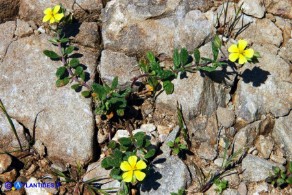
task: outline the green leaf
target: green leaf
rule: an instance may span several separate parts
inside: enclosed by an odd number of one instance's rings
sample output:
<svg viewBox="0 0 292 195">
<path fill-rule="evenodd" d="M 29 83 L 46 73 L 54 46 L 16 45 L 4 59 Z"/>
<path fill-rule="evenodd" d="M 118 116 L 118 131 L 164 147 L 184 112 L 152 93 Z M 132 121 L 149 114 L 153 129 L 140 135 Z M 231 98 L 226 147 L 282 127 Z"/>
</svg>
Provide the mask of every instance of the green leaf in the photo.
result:
<svg viewBox="0 0 292 195">
<path fill-rule="evenodd" d="M 86 75 L 87 74 L 83 71 L 79 76 L 83 81 L 85 81 Z"/>
<path fill-rule="evenodd" d="M 116 112 L 118 116 L 124 116 L 124 109 L 117 109 Z"/>
<path fill-rule="evenodd" d="M 77 90 L 81 87 L 83 87 L 79 84 L 75 84 L 71 86 L 72 89 L 76 91 Z"/>
<path fill-rule="evenodd" d="M 143 146 L 145 138 L 146 138 L 146 136 L 144 132 L 139 132 L 135 134 L 134 137 L 136 141 L 136 145 L 138 149 L 139 148 Z"/>
<path fill-rule="evenodd" d="M 67 71 L 66 67 L 62 66 L 63 67 L 59 67 L 56 72 L 56 74 L 57 78 L 62 78 L 62 77 L 65 73 Z"/>
<path fill-rule="evenodd" d="M 81 94 L 83 97 L 87 98 L 91 96 L 91 92 L 89 91 L 82 91 Z"/>
<path fill-rule="evenodd" d="M 203 70 L 209 72 L 215 71 L 217 67 L 215 66 L 202 66 L 204 67 L 199 67 L 199 70 Z"/>
<path fill-rule="evenodd" d="M 175 76 L 173 72 L 170 70 L 165 70 L 161 71 L 159 75 L 161 80 L 164 81 L 165 80 L 169 80 L 173 79 L 174 75 Z"/>
<path fill-rule="evenodd" d="M 202 60 L 206 62 L 213 62 L 213 60 L 209 58 L 201 57 Z"/>
<path fill-rule="evenodd" d="M 57 38 L 51 38 L 53 39 L 49 39 L 49 43 L 50 42 L 54 44 L 58 44 L 58 42 Z"/>
<path fill-rule="evenodd" d="M 222 44 L 221 40 L 218 35 L 215 35 L 213 42 L 215 47 L 220 48 L 221 48 Z"/>
<path fill-rule="evenodd" d="M 286 179 L 286 181 L 288 184 L 292 184 L 292 175 L 290 176 Z"/>
<path fill-rule="evenodd" d="M 105 99 L 106 97 L 106 91 L 102 85 L 95 83 L 93 83 L 92 86 L 93 91 L 97 93 L 99 98 L 99 100 Z"/>
<path fill-rule="evenodd" d="M 174 155 L 178 155 L 180 151 L 179 148 L 173 148 L 173 153 Z"/>
<path fill-rule="evenodd" d="M 112 166 L 110 162 L 112 161 L 112 158 L 108 157 L 104 158 L 101 162 L 101 166 L 106 169 L 110 169 Z"/>
<path fill-rule="evenodd" d="M 196 48 L 194 51 L 195 63 L 198 64 L 199 64 L 200 60 L 200 51 Z"/>
<path fill-rule="evenodd" d="M 155 155 L 156 151 L 155 149 L 153 149 L 149 150 L 145 155 L 144 158 L 148 159 L 149 158 L 153 157 Z"/>
<path fill-rule="evenodd" d="M 257 51 L 254 52 L 254 57 L 259 58 L 261 58 L 261 56 L 259 52 Z"/>
<path fill-rule="evenodd" d="M 173 55 L 173 56 L 174 69 L 179 69 L 180 67 L 180 58 L 179 54 L 178 49 L 175 49 Z"/>
<path fill-rule="evenodd" d="M 188 56 L 189 56 L 188 52 L 186 48 L 182 48 L 180 54 L 180 61 L 182 66 L 186 65 L 188 61 Z"/>
<path fill-rule="evenodd" d="M 69 39 L 67 38 L 63 38 L 59 40 L 59 42 L 64 43 L 70 42 L 69 41 Z"/>
<path fill-rule="evenodd" d="M 278 178 L 277 181 L 276 181 L 278 186 L 280 186 L 284 184 L 285 182 L 285 180 L 281 178 Z"/>
<path fill-rule="evenodd" d="M 77 58 L 73 58 L 69 61 L 71 62 L 69 63 L 72 68 L 76 68 L 80 63 L 78 59 Z"/>
<path fill-rule="evenodd" d="M 172 94 L 174 90 L 174 86 L 172 82 L 171 84 L 171 81 L 164 81 L 163 84 L 163 89 L 165 90 L 166 94 Z"/>
<path fill-rule="evenodd" d="M 272 169 L 275 175 L 278 175 L 280 172 L 280 168 L 278 167 L 273 166 Z"/>
<path fill-rule="evenodd" d="M 131 146 L 132 142 L 130 138 L 126 137 L 121 137 L 123 138 L 118 139 L 118 142 L 122 145 L 127 147 Z"/>
<path fill-rule="evenodd" d="M 151 143 L 149 139 L 146 139 L 144 146 L 146 148 L 152 145 L 151 144 Z"/>
<path fill-rule="evenodd" d="M 115 149 L 116 148 L 118 144 L 113 140 L 111 140 L 108 144 L 108 148 Z"/>
<path fill-rule="evenodd" d="M 166 144 L 171 148 L 175 147 L 174 146 L 174 142 L 170 141 Z"/>
<path fill-rule="evenodd" d="M 291 175 L 292 173 L 292 161 L 290 161 L 288 165 L 288 169 Z"/>
<path fill-rule="evenodd" d="M 74 46 L 70 46 L 65 49 L 65 54 L 67 54 L 67 55 L 72 53 L 74 51 L 75 47 Z"/>
<path fill-rule="evenodd" d="M 180 144 L 180 149 L 185 150 L 189 149 L 188 148 L 187 145 L 183 144 Z"/>
<path fill-rule="evenodd" d="M 69 83 L 70 79 L 67 77 L 63 78 L 65 79 L 59 79 L 56 81 L 56 85 L 57 87 L 61 87 L 67 85 Z"/>
<path fill-rule="evenodd" d="M 56 53 L 54 51 L 48 50 L 44 50 L 43 53 L 48 57 L 52 59 L 60 59 L 60 56 Z"/>
<path fill-rule="evenodd" d="M 218 46 L 217 48 L 215 44 L 213 40 L 212 45 L 213 59 L 215 61 L 216 61 L 218 57 L 219 51 Z"/>
<path fill-rule="evenodd" d="M 75 70 L 75 74 L 79 76 L 81 75 L 83 71 L 83 67 L 82 66 L 78 66 Z"/>
<path fill-rule="evenodd" d="M 122 176 L 121 175 L 120 176 L 121 172 L 119 168 L 115 168 L 111 170 L 110 175 L 113 179 L 120 180 L 122 180 Z"/>
<path fill-rule="evenodd" d="M 156 60 L 154 55 L 153 52 L 149 51 L 151 52 L 147 52 L 146 56 L 149 61 L 151 64 L 156 63 Z"/>
<path fill-rule="evenodd" d="M 112 82 L 111 89 L 114 90 L 118 85 L 118 77 L 117 76 L 115 77 L 114 78 Z"/>
</svg>

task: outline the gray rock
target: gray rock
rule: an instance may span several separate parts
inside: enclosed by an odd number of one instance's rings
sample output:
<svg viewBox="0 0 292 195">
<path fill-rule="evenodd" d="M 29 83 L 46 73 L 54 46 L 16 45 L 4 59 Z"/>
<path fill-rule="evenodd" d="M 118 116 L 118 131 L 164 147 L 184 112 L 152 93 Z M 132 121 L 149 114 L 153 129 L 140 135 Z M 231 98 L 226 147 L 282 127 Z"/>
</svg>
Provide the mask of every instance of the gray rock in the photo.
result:
<svg viewBox="0 0 292 195">
<path fill-rule="evenodd" d="M 235 189 L 227 188 L 229 189 L 224 190 L 222 194 L 223 195 L 239 195 L 239 192 Z"/>
<path fill-rule="evenodd" d="M 271 21 L 269 19 L 263 18 L 265 19 L 258 19 L 251 23 L 249 27 L 241 33 L 239 34 L 238 39 L 245 39 L 250 41 L 251 42 L 261 44 L 271 44 L 276 46 L 279 47 L 283 41 L 282 31 Z"/>
<path fill-rule="evenodd" d="M 19 144 L 15 135 L 11 128 L 11 127 L 6 117 L 0 108 L 0 148 L 4 149 L 4 148 L 8 150 L 8 151 L 16 148 L 19 148 Z M 18 136 L 22 147 L 24 147 L 28 146 L 28 143 L 25 136 L 25 132 L 23 126 L 20 124 L 14 119 L 12 119 L 12 121 L 16 130 Z M 5 103 L 4 106 L 6 107 Z M 11 114 L 9 113 L 8 113 L 9 115 Z"/>
<path fill-rule="evenodd" d="M 83 46 L 87 47 L 96 48 L 98 45 L 100 41 L 99 32 L 99 28 L 97 23 L 95 22 L 83 22 L 82 24 L 81 22 L 79 29 L 79 33 L 74 37 L 74 41 Z M 80 24 L 75 24 L 78 25 Z"/>
<path fill-rule="evenodd" d="M 12 161 L 11 157 L 9 155 L 5 154 L 0 154 L 0 174 L 4 173 L 9 167 L 11 165 Z M 4 151 L 0 150 L 1 153 Z"/>
<path fill-rule="evenodd" d="M 267 10 L 267 11 L 275 15 L 277 15 L 285 18 L 292 19 L 292 1 L 288 0 L 281 0 L 279 1 L 269 0 L 266 2 Z"/>
<path fill-rule="evenodd" d="M 237 171 L 235 170 L 236 171 L 231 171 L 227 173 L 226 172 L 226 176 L 223 176 L 223 179 L 228 181 L 228 186 L 231 188 L 236 188 L 238 187 L 240 183 L 240 179 Z"/>
<path fill-rule="evenodd" d="M 18 13 L 19 4 L 19 0 L 10 1 L 4 0 L 0 0 L 0 23 L 2 23 L 2 22 L 14 19 L 17 15 Z"/>
<path fill-rule="evenodd" d="M 120 185 L 120 181 L 111 179 L 110 174 L 110 170 L 107 170 L 101 167 L 101 160 L 97 162 L 95 162 L 89 165 L 85 174 L 83 178 L 84 183 L 85 182 L 92 179 L 100 179 L 98 182 L 98 184 L 102 185 L 101 188 L 101 189 L 114 188 L 119 189 Z M 114 191 L 118 191 L 116 190 L 111 190 Z"/>
<path fill-rule="evenodd" d="M 247 187 L 245 183 L 243 182 L 241 182 L 238 187 L 238 189 L 237 189 L 240 195 L 247 195 Z"/>
<path fill-rule="evenodd" d="M 226 108 L 220 107 L 218 107 L 217 112 L 217 114 L 218 122 L 222 125 L 227 128 L 231 127 L 234 123 L 235 119 L 235 115 L 234 111 L 230 110 Z"/>
<path fill-rule="evenodd" d="M 161 158 L 157 157 L 153 162 L 154 166 L 150 171 L 149 175 L 147 175 L 141 187 L 140 191 L 141 195 L 154 195 L 169 194 L 172 192 L 176 192 L 180 189 L 184 189 L 190 184 L 191 180 L 190 174 L 186 165 L 178 157 L 174 156 L 170 156 L 169 158 Z"/>
<path fill-rule="evenodd" d="M 111 50 L 103 50 L 101 54 L 101 61 L 99 67 L 101 78 L 108 82 L 112 81 L 115 76 L 118 76 L 119 80 L 119 84 L 123 85 L 124 84 L 128 83 L 129 84 L 131 83 L 131 79 L 139 75 L 139 71 L 137 71 L 137 67 L 138 63 L 136 58 L 134 57 L 129 57 L 123 53 L 110 51 Z"/>
<path fill-rule="evenodd" d="M 197 9 L 202 11 L 204 12 L 210 9 L 214 4 L 214 2 L 210 0 L 188 0 L 187 2 L 190 9 L 193 10 L 197 10 Z"/>
<path fill-rule="evenodd" d="M 29 23 L 26 22 L 22 20 L 17 19 L 16 23 L 17 27 L 16 25 L 15 35 L 19 37 L 17 38 L 20 38 L 31 35 L 32 33 L 33 35 L 33 30 L 30 26 Z"/>
<path fill-rule="evenodd" d="M 43 12 L 44 9 L 55 6 L 57 4 L 61 4 L 69 11 L 73 11 L 74 13 L 74 17 L 80 21 L 84 21 L 85 20 L 87 21 L 96 19 L 96 16 L 94 18 L 94 14 L 98 16 L 98 13 L 101 11 L 102 7 L 102 0 L 79 0 L 77 6 L 77 3 L 74 3 L 74 0 L 63 0 L 57 1 L 45 0 L 41 1 L 35 0 L 22 0 L 20 1 L 19 10 L 19 17 L 22 19 L 27 20 L 25 21 L 31 20 L 35 21 L 38 24 L 42 24 L 42 19 L 44 15 Z M 89 13 L 84 11 L 88 9 Z"/>
<path fill-rule="evenodd" d="M 288 62 L 292 62 L 292 39 L 289 39 L 289 40 L 285 46 L 286 47 L 282 47 L 279 52 L 279 54 L 282 58 Z"/>
<path fill-rule="evenodd" d="M 174 40 L 175 40 L 175 47 L 184 47 L 188 49 L 188 51 L 192 51 L 196 48 L 201 45 L 205 42 L 212 36 L 213 32 L 213 25 L 211 21 L 209 21 L 205 14 L 198 10 L 195 10 L 188 12 L 185 16 L 184 20 L 181 21 L 176 29 Z"/>
<path fill-rule="evenodd" d="M 264 182 L 260 182 L 256 184 L 251 189 L 249 188 L 250 189 L 249 192 L 249 193 L 254 194 L 260 194 L 269 192 L 269 187 L 268 183 Z"/>
<path fill-rule="evenodd" d="M 33 195 L 40 194 L 45 195 L 49 195 L 52 193 L 47 192 L 45 188 L 40 188 L 41 187 L 37 188 L 25 188 L 25 191 L 27 195 Z M 38 183 L 42 183 L 34 177 L 32 177 L 28 180 L 26 185 L 28 185 L 28 186 L 32 184 Z"/>
<path fill-rule="evenodd" d="M 249 147 L 253 146 L 253 144 L 259 132 L 259 127 L 260 121 L 259 121 L 252 123 L 241 129 L 237 132 L 234 138 L 234 150 L 235 152 L 241 150 L 245 150 L 243 149 Z"/>
<path fill-rule="evenodd" d="M 240 1 L 239 1 L 238 5 L 241 5 L 242 3 L 242 7 L 243 11 L 245 14 L 253 16 L 257 18 L 263 18 L 265 14 L 265 7 L 263 3 L 259 0 L 242 0 Z"/>
<path fill-rule="evenodd" d="M 262 135 L 260 135 L 257 140 L 256 139 L 255 145 L 257 149 L 260 153 L 263 158 L 268 159 L 270 156 L 274 146 L 274 142 L 272 138 L 269 136 L 266 137 Z"/>
<path fill-rule="evenodd" d="M 274 166 L 284 168 L 282 165 L 268 161 L 258 157 L 249 154 L 243 159 L 242 164 L 243 176 L 243 180 L 250 182 L 254 182 L 261 181 L 265 180 L 271 173 L 273 165 Z"/>
<path fill-rule="evenodd" d="M 284 47 L 286 47 L 287 42 L 292 38 L 292 33 L 291 35 L 292 27 L 292 21 L 289 19 L 285 19 L 281 17 L 277 16 L 275 16 L 276 22 L 275 21 L 276 26 L 282 30 L 283 38 L 283 42 L 281 46 Z"/>
<path fill-rule="evenodd" d="M 202 77 L 199 72 L 191 74 L 187 74 L 187 78 L 181 79 L 177 79 L 173 80 L 174 86 L 174 90 L 173 94 L 169 95 L 163 92 L 157 97 L 156 104 L 156 108 L 165 107 L 174 112 L 176 112 L 176 106 L 175 102 L 178 102 L 182 106 L 182 110 L 184 118 L 190 127 L 190 129 L 197 128 L 196 122 L 194 119 L 196 116 L 203 115 L 211 116 L 216 110 L 218 106 L 223 106 L 225 103 L 226 94 L 223 86 L 213 82 L 207 77 Z M 196 87 L 189 87 L 194 86 Z"/>
<path fill-rule="evenodd" d="M 291 161 L 292 159 L 292 136 L 291 132 L 292 118 L 292 113 L 291 111 L 289 115 L 284 117 L 280 117 L 277 119 L 276 120 L 273 132 L 272 133 L 273 137 L 275 140 L 277 144 L 282 145 L 285 147 L 283 148 L 286 154 L 287 159 Z"/>
<path fill-rule="evenodd" d="M 34 146 L 33 145 L 34 148 L 41 157 L 45 156 L 46 154 L 46 149 L 44 145 L 40 140 L 36 140 Z"/>
<path fill-rule="evenodd" d="M 54 73 L 61 64 L 51 60 L 42 53 L 43 50 L 53 48 L 48 41 L 49 37 L 44 34 L 39 36 L 32 36 L 20 39 L 10 44 L 6 56 L 0 66 L 0 90 L 2 100 L 9 114 L 23 124 L 27 129 L 32 130 L 36 121 L 35 137 L 44 143 L 47 148 L 48 156 L 51 160 L 63 160 L 69 163 L 76 163 L 76 161 L 85 162 L 92 158 L 94 153 L 92 139 L 94 128 L 91 100 L 83 98 L 79 93 L 77 93 L 68 86 L 60 88 L 55 87 L 56 78 Z M 96 54 L 79 46 L 79 52 L 84 55 L 79 61 L 86 66 L 90 76 L 94 78 L 95 65 L 96 61 Z"/>
<path fill-rule="evenodd" d="M 171 153 L 171 148 L 167 145 L 169 141 L 170 142 L 174 142 L 174 141 L 176 138 L 178 134 L 180 129 L 179 126 L 176 126 L 169 134 L 160 148 L 160 149 L 163 153 L 162 155 L 165 157 L 169 157 Z"/>
<path fill-rule="evenodd" d="M 7 49 L 10 44 L 13 40 L 14 32 L 16 28 L 16 23 L 14 21 L 11 21 L 0 24 L 0 33 L 1 31 L 0 38 L 1 42 L 0 43 L 0 60 L 4 60 L 3 59 L 7 51 Z"/>
<path fill-rule="evenodd" d="M 195 119 L 190 122 L 192 126 L 189 127 L 193 127 L 189 130 L 189 134 L 192 135 L 191 138 L 193 142 L 200 142 L 198 143 L 206 142 L 213 146 L 215 145 L 217 141 L 218 131 L 218 126 L 217 122 L 216 113 L 214 112 L 210 117 L 204 116 L 206 115 L 196 117 Z"/>
<path fill-rule="evenodd" d="M 259 119 L 263 115 L 270 113 L 277 117 L 287 115 L 292 107 L 292 99 L 290 94 L 289 94 L 291 86 L 289 82 L 290 78 L 289 74 L 290 66 L 282 59 L 273 52 L 277 51 L 277 47 L 271 46 L 266 48 L 254 44 L 252 48 L 264 55 L 259 59 L 259 63 L 254 65 L 250 64 L 246 64 L 243 66 L 242 75 L 242 79 L 239 81 L 237 91 L 234 99 L 235 101 L 235 110 L 237 117 L 242 119 L 249 123 Z"/>
<path fill-rule="evenodd" d="M 122 0 L 118 1 L 113 1 L 107 5 L 103 11 L 102 16 L 103 25 L 102 30 L 105 48 L 108 49 L 123 51 L 127 54 L 136 54 L 137 52 L 143 54 L 150 50 L 157 54 L 164 53 L 171 57 L 174 47 L 186 47 L 189 49 L 194 49 L 204 42 L 211 34 L 213 27 L 212 22 L 207 19 L 206 15 L 197 10 L 187 13 L 187 6 L 185 1 L 180 4 L 180 1 L 162 1 L 155 3 L 152 1 L 129 1 Z M 192 29 L 187 31 L 186 28 Z M 164 17 L 157 17 L 162 15 Z"/>
<path fill-rule="evenodd" d="M 214 160 L 216 158 L 217 154 L 216 150 L 215 150 L 209 143 L 205 142 L 201 144 L 197 152 L 198 152 L 199 157 L 203 159 L 210 160 Z"/>
</svg>

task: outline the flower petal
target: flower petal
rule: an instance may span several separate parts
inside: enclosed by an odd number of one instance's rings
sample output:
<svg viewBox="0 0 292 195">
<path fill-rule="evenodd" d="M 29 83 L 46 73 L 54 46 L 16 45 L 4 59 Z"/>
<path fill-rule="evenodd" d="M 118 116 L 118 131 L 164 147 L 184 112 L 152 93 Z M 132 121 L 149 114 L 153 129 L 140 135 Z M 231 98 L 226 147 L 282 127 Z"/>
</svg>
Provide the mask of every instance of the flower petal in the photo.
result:
<svg viewBox="0 0 292 195">
<path fill-rule="evenodd" d="M 52 14 L 52 9 L 51 8 L 47 8 L 42 12 L 45 14 Z"/>
<path fill-rule="evenodd" d="M 136 169 L 135 168 L 137 161 L 137 156 L 130 156 L 128 159 L 128 161 L 130 165 L 132 168 L 132 169 Z"/>
<path fill-rule="evenodd" d="M 53 13 L 56 14 L 58 13 L 60 9 L 60 5 L 56 5 L 53 10 Z"/>
<path fill-rule="evenodd" d="M 56 15 L 54 16 L 57 21 L 60 21 L 64 16 L 64 14 L 62 13 L 58 14 L 54 14 Z"/>
<path fill-rule="evenodd" d="M 236 44 L 232 44 L 234 45 L 231 45 L 228 49 L 229 52 L 234 53 L 238 53 L 239 51 L 239 50 Z"/>
<path fill-rule="evenodd" d="M 238 59 L 240 54 L 238 53 L 231 53 L 229 56 L 229 60 L 232 62 L 234 62 Z"/>
<path fill-rule="evenodd" d="M 239 56 L 239 61 L 238 62 L 239 64 L 243 64 L 247 62 L 247 60 L 245 56 L 241 54 Z"/>
<path fill-rule="evenodd" d="M 123 161 L 120 166 L 120 169 L 123 171 L 131 171 L 132 169 L 132 168 L 128 162 L 127 161 Z"/>
<path fill-rule="evenodd" d="M 145 169 L 147 167 L 146 163 L 142 160 L 139 160 L 136 165 L 136 169 L 139 170 Z"/>
<path fill-rule="evenodd" d="M 129 171 L 122 174 L 123 181 L 128 182 L 132 182 L 133 176 L 133 171 Z"/>
<path fill-rule="evenodd" d="M 145 178 L 146 174 L 144 172 L 138 171 L 134 171 L 134 174 L 137 180 L 141 181 Z"/>
<path fill-rule="evenodd" d="M 48 14 L 43 17 L 43 22 L 46 22 L 50 20 L 52 16 Z"/>
<path fill-rule="evenodd" d="M 55 22 L 55 20 L 53 16 L 50 18 L 50 22 L 51 24 Z"/>
<path fill-rule="evenodd" d="M 248 58 L 252 58 L 254 54 L 254 50 L 252 49 L 247 49 L 246 51 L 245 49 L 243 55 Z"/>
<path fill-rule="evenodd" d="M 247 41 L 245 40 L 239 40 L 238 43 L 238 48 L 240 53 L 242 53 L 246 47 L 247 45 Z"/>
</svg>

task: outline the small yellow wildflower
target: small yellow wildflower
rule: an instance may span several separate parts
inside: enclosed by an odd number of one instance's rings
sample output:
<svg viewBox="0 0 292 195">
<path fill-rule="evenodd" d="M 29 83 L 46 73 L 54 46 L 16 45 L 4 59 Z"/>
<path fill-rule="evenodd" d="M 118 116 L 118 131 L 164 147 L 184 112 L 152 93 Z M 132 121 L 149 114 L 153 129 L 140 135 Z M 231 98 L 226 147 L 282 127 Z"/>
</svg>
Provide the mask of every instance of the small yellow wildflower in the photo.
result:
<svg viewBox="0 0 292 195">
<path fill-rule="evenodd" d="M 145 167 L 147 167 L 146 163 L 142 160 L 139 160 L 137 163 L 137 156 L 130 156 L 128 159 L 128 161 L 123 161 L 120 166 L 120 169 L 126 173 L 123 173 L 122 178 L 124 182 L 136 182 L 136 178 L 138 181 L 142 181 L 145 178 L 146 174 L 140 170 L 147 168 Z"/>
<path fill-rule="evenodd" d="M 243 64 L 247 62 L 248 60 L 252 58 L 254 54 L 254 50 L 252 49 L 246 49 L 247 45 L 248 44 L 246 40 L 239 40 L 237 45 L 235 44 L 231 45 L 228 49 L 229 53 L 230 51 L 229 59 L 231 62 L 235 62 L 237 59 L 239 64 Z"/>
<path fill-rule="evenodd" d="M 43 20 L 43 22 L 48 22 L 49 20 L 50 24 L 57 22 L 56 23 L 60 22 L 60 20 L 64 17 L 64 13 L 59 13 L 61 7 L 59 6 L 61 5 L 57 5 L 52 9 L 53 8 L 48 8 L 44 10 L 45 17 L 44 15 Z"/>
</svg>

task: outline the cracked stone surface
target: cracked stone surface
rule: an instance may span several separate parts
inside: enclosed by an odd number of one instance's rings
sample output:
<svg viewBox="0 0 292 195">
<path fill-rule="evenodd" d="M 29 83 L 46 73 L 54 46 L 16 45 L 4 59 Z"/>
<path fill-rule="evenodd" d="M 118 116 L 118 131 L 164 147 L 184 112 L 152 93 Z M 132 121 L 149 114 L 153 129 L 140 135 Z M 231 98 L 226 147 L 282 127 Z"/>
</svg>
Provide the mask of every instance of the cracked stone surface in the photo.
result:
<svg viewBox="0 0 292 195">
<path fill-rule="evenodd" d="M 16 23 L 14 21 L 11 21 L 0 24 L 0 43 L 0 60 L 4 60 L 3 59 L 7 51 L 7 49 L 10 43 L 13 41 L 14 33 L 16 27 Z"/>
<path fill-rule="evenodd" d="M 78 6 L 75 2 L 74 4 L 74 0 L 41 0 L 43 1 L 35 0 L 20 0 L 19 13 L 20 20 L 21 19 L 28 21 L 26 20 L 32 20 L 39 24 L 42 24 L 43 12 L 44 9 L 55 6 L 57 4 L 61 4 L 69 11 L 75 10 L 74 11 L 74 17 L 81 21 L 88 20 L 89 17 L 92 20 L 97 17 L 102 8 L 102 0 L 81 0 L 75 1 L 80 5 Z M 88 14 L 83 10 L 88 10 L 89 12 Z"/>
<path fill-rule="evenodd" d="M 34 121 L 36 121 L 36 127 L 35 131 L 36 139 L 42 141 L 47 148 L 48 156 L 53 160 L 62 160 L 73 164 L 77 161 L 83 162 L 93 158 L 94 152 L 92 148 L 94 144 L 93 140 L 94 128 L 93 117 L 90 99 L 86 99 L 67 86 L 60 88 L 55 87 L 56 78 L 55 73 L 56 69 L 60 66 L 60 62 L 51 61 L 48 57 L 44 56 L 42 52 L 45 49 L 54 49 L 52 45 L 47 41 L 50 37 L 44 35 L 35 35 L 17 40 L 11 43 L 8 49 L 7 54 L 0 66 L 0 90 L 1 98 L 9 114 L 31 131 L 34 125 Z M 94 78 L 96 58 L 96 53 L 84 48 L 80 46 L 78 51 L 84 55 L 79 59 L 82 64 L 86 65 L 91 77 Z"/>
</svg>

